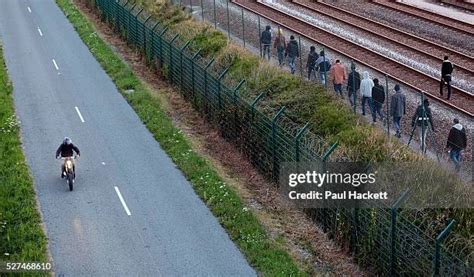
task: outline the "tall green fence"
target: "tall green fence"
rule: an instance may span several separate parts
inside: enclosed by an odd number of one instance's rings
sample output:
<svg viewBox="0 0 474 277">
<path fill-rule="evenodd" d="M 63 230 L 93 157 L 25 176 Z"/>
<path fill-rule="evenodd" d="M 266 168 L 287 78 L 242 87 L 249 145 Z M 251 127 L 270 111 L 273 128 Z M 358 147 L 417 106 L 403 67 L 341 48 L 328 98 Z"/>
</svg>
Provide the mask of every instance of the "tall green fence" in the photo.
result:
<svg viewBox="0 0 474 277">
<path fill-rule="evenodd" d="M 285 106 L 276 110 L 264 105 L 266 92 L 262 92 L 256 99 L 246 99 L 242 94 L 246 89 L 244 80 L 238 83 L 233 83 L 225 77 L 229 69 L 215 67 L 213 59 L 205 59 L 199 55 L 201 49 L 196 49 L 191 41 L 182 41 L 178 36 L 154 21 L 137 5 L 131 1 L 95 0 L 94 4 L 104 21 L 108 21 L 127 42 L 143 53 L 147 63 L 157 68 L 171 83 L 179 88 L 182 94 L 208 121 L 217 126 L 223 137 L 235 143 L 247 156 L 254 166 L 264 174 L 276 180 L 282 162 L 306 162 L 326 159 L 338 144 L 331 145 L 307 130 L 308 124 L 300 126 L 293 122 L 285 113 Z M 367 266 L 384 275 L 426 275 L 473 276 L 473 268 L 466 262 L 454 256 L 443 247 L 442 242 L 454 224 L 453 221 L 436 239 L 428 236 L 405 215 L 400 210 L 405 194 L 393 206 L 386 209 L 307 209 L 306 212 L 315 219 L 329 236 L 344 245 L 348 245 L 359 263 Z"/>
</svg>

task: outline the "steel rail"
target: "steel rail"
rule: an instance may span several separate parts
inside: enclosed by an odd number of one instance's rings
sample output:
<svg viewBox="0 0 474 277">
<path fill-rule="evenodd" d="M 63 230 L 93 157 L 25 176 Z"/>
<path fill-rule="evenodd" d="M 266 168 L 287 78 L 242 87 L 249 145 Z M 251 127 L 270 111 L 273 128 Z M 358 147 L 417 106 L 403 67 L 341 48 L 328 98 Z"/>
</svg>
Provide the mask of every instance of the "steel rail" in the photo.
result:
<svg viewBox="0 0 474 277">
<path fill-rule="evenodd" d="M 466 75 L 474 74 L 474 56 L 469 55 L 449 48 L 428 40 L 385 24 L 362 16 L 345 9 L 340 8 L 328 3 L 322 1 L 300 0 L 290 0 L 295 4 L 317 13 L 327 16 L 356 28 L 366 31 L 374 35 L 390 41 L 402 47 L 411 49 L 421 54 L 437 60 L 442 61 L 444 55 L 448 55 L 456 68 L 464 70 Z M 357 20 L 364 21 L 375 27 L 378 31 L 365 27 L 363 27 L 351 21 L 340 18 L 333 14 L 324 13 L 322 9 L 317 9 L 314 5 L 318 5 L 338 13 L 342 13 Z M 437 54 L 428 51 L 412 45 L 408 45 L 396 39 L 380 33 L 384 30 L 405 37 L 434 50 Z M 473 68 L 470 68 L 464 65 L 467 61 Z"/>
<path fill-rule="evenodd" d="M 413 76 L 413 74 L 421 76 L 425 82 L 429 81 L 432 86 L 439 88 L 439 80 L 436 79 L 418 70 L 405 66 L 404 64 L 359 45 L 355 44 L 347 39 L 340 37 L 325 30 L 317 26 L 313 25 L 298 18 L 287 14 L 266 4 L 250 0 L 232 0 L 233 3 L 241 7 L 281 26 L 299 35 L 308 39 L 358 62 L 374 70 L 383 74 L 387 74 L 385 70 L 360 58 L 341 49 L 336 48 L 336 45 L 345 44 L 350 47 L 355 48 L 351 53 L 362 53 L 376 57 L 381 60 L 392 65 L 393 68 L 401 68 L 408 69 Z M 417 91 L 425 91 L 426 95 L 454 109 L 471 117 L 474 117 L 474 113 L 458 106 L 428 91 L 417 86 L 420 81 L 414 84 L 392 74 L 387 75 L 393 79 Z M 462 103 L 467 103 L 467 107 L 474 107 L 473 100 L 474 96 L 466 92 L 461 91 L 453 87 L 453 92 L 465 99 L 458 99 L 457 102 Z M 310 35 L 300 29 L 290 26 L 288 22 L 300 25 L 299 28 L 310 28 L 313 33 L 317 32 L 317 35 L 314 34 Z M 324 42 L 321 38 L 325 36 L 330 37 L 332 43 Z M 286 18 L 287 23 L 277 17 Z"/>
<path fill-rule="evenodd" d="M 474 12 L 474 4 L 466 1 L 462 2 L 447 0 L 440 0 L 439 2 L 443 4 L 449 5 L 457 8 L 467 10 L 471 12 Z"/>
<path fill-rule="evenodd" d="M 373 0 L 371 1 L 378 5 L 410 15 L 427 20 L 452 29 L 457 31 L 462 32 L 468 35 L 474 35 L 474 25 L 448 17 L 442 16 L 436 13 L 427 10 L 421 9 L 408 5 L 404 3 L 387 1 Z"/>
</svg>

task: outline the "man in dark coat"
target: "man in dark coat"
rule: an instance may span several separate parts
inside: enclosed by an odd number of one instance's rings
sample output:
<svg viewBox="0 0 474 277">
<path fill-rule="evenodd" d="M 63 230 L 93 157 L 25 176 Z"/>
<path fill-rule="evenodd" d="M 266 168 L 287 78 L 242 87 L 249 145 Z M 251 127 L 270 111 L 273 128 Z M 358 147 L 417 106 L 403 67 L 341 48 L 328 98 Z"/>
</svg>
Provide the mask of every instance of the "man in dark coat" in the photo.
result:
<svg viewBox="0 0 474 277">
<path fill-rule="evenodd" d="M 429 106 L 429 104 L 430 104 L 428 99 L 424 99 L 423 104 L 420 104 L 417 108 L 415 113 L 412 118 L 412 127 L 416 127 L 419 128 L 420 140 L 420 146 L 423 152 L 427 151 L 426 150 L 426 135 L 428 128 L 431 128 L 434 132 L 434 127 L 433 123 L 431 110 Z"/>
<path fill-rule="evenodd" d="M 267 25 L 265 31 L 262 32 L 261 37 L 261 43 L 263 46 L 263 59 L 267 55 L 269 61 L 271 56 L 270 50 L 271 52 L 272 37 L 271 30 L 271 26 Z"/>
<path fill-rule="evenodd" d="M 311 74 L 316 72 L 315 65 L 316 67 L 316 60 L 318 59 L 319 55 L 316 53 L 315 48 L 316 47 L 312 46 L 311 45 L 307 60 L 307 66 L 306 64 L 308 75 L 308 80 L 311 80 Z"/>
<path fill-rule="evenodd" d="M 453 66 L 451 62 L 449 61 L 448 56 L 445 56 L 442 65 L 441 71 L 440 90 L 440 95 L 443 96 L 443 89 L 445 84 L 447 85 L 448 89 L 448 93 L 447 100 L 449 100 L 451 96 L 451 85 L 452 77 L 451 75 L 453 71 Z"/>
<path fill-rule="evenodd" d="M 290 40 L 287 46 L 286 53 L 288 57 L 288 62 L 291 72 L 291 74 L 294 74 L 296 70 L 296 63 L 295 65 L 296 58 L 298 58 L 300 54 L 299 52 L 299 48 L 298 44 L 295 39 L 293 35 L 291 35 L 290 38 Z"/>
<path fill-rule="evenodd" d="M 463 126 L 460 124 L 458 119 L 454 119 L 454 124 L 451 129 L 448 136 L 447 143 L 447 148 L 450 148 L 450 158 L 453 162 L 455 166 L 456 171 L 459 171 L 461 167 L 461 151 L 465 149 L 467 145 L 467 139 L 466 132 Z"/>
<path fill-rule="evenodd" d="M 394 86 L 395 94 L 391 97 L 390 106 L 390 110 L 396 130 L 396 135 L 399 139 L 401 136 L 401 131 L 400 133 L 401 125 L 401 120 L 402 116 L 406 114 L 406 99 L 405 95 L 402 94 L 400 86 L 398 84 Z"/>
<path fill-rule="evenodd" d="M 361 83 L 360 74 L 356 71 L 356 67 L 354 63 L 351 63 L 351 72 L 348 77 L 347 88 L 349 100 L 352 106 L 354 106 L 354 97 L 357 97 L 357 92 L 359 91 L 360 87 L 360 81 Z"/>
<path fill-rule="evenodd" d="M 383 86 L 379 84 L 379 80 L 376 78 L 372 81 L 374 82 L 374 86 L 372 89 L 372 98 L 373 104 L 372 109 L 373 107 L 372 116 L 373 121 L 375 124 L 377 114 L 379 114 L 381 120 L 383 121 L 384 119 L 384 114 L 382 110 L 383 104 L 385 100 L 385 93 L 384 88 Z"/>
</svg>

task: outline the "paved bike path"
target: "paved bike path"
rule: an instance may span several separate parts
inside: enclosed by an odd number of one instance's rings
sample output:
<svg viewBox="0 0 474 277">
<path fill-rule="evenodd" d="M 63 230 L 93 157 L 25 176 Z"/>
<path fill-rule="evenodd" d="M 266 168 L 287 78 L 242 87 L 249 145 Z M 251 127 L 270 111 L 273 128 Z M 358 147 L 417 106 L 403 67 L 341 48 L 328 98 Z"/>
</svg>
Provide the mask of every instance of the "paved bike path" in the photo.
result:
<svg viewBox="0 0 474 277">
<path fill-rule="evenodd" d="M 9 73 L 13 83 L 16 111 L 21 121 L 21 133 L 26 156 L 33 175 L 55 265 L 55 274 L 124 276 L 147 275 L 256 275 L 253 270 L 208 209 L 197 196 L 189 183 L 154 139 L 99 65 L 53 0 L 7 0 L 0 3 L 0 34 Z M 77 162 L 77 178 L 74 191 L 69 192 L 65 182 L 59 178 L 60 161 L 54 159 L 54 152 L 66 134 L 81 148 L 81 157 Z"/>
</svg>

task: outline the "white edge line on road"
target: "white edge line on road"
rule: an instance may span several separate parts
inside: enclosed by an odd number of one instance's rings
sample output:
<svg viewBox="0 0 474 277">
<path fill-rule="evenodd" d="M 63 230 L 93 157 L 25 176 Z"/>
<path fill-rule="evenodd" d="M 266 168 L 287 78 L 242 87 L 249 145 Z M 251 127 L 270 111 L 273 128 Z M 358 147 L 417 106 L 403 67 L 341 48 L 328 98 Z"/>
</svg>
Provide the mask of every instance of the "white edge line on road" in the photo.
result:
<svg viewBox="0 0 474 277">
<path fill-rule="evenodd" d="M 59 72 L 59 68 L 55 60 L 56 59 L 52 59 L 52 61 L 57 71 L 58 70 Z"/>
<path fill-rule="evenodd" d="M 40 35 L 41 36 L 43 36 L 43 34 L 40 28 L 39 27 L 37 28 Z"/>
<path fill-rule="evenodd" d="M 78 107 L 76 105 L 75 109 L 79 117 L 83 124 L 85 122 L 80 111 Z"/>
<path fill-rule="evenodd" d="M 114 186 L 116 192 L 121 202 L 123 207 L 124 207 L 125 211 L 129 217 L 131 215 L 130 211 L 123 198 L 118 187 L 116 186 Z"/>
<path fill-rule="evenodd" d="M 32 14 L 31 8 L 28 6 L 27 8 L 30 14 L 31 12 Z"/>
</svg>

